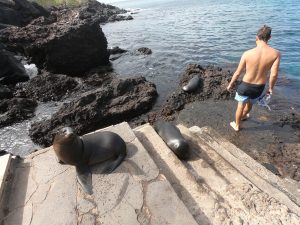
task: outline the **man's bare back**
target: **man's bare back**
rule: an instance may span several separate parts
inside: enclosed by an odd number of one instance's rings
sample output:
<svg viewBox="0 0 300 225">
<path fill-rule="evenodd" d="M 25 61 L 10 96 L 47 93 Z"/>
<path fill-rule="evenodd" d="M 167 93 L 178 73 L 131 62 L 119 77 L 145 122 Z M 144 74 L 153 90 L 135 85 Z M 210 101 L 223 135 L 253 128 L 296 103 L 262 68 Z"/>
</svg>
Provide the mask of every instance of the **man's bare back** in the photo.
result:
<svg viewBox="0 0 300 225">
<path fill-rule="evenodd" d="M 242 82 L 239 86 L 235 98 L 239 103 L 236 111 L 236 120 L 230 123 L 234 130 L 238 131 L 240 127 L 240 121 L 248 118 L 250 110 L 252 109 L 252 104 L 254 104 L 262 93 L 264 89 L 267 82 L 268 74 L 271 70 L 270 75 L 268 91 L 271 95 L 272 94 L 274 86 L 277 80 L 280 61 L 280 52 L 273 48 L 268 45 L 268 41 L 271 37 L 271 27 L 263 26 L 258 32 L 256 38 L 256 47 L 247 51 L 243 53 L 239 65 L 232 78 L 226 90 L 231 90 L 236 81 L 239 77 L 241 73 L 245 70 L 245 74 L 243 77 Z"/>
</svg>

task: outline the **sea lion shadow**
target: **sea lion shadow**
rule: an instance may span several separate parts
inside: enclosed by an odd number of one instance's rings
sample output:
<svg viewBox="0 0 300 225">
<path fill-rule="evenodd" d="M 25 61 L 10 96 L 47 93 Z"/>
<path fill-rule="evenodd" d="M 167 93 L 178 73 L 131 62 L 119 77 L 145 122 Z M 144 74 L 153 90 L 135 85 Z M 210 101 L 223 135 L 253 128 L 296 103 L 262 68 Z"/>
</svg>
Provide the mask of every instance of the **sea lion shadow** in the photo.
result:
<svg viewBox="0 0 300 225">
<path fill-rule="evenodd" d="M 134 144 L 130 143 L 126 143 L 127 151 L 127 155 L 123 162 L 113 171 L 111 172 L 107 172 L 106 169 L 114 160 L 115 159 L 111 159 L 101 163 L 102 164 L 98 164 L 91 166 L 92 172 L 94 174 L 101 174 L 106 175 L 120 173 L 126 173 L 130 172 L 131 174 L 138 175 L 144 175 L 145 173 L 140 167 L 132 158 L 134 158 L 134 157 L 138 151 L 138 149 Z"/>
</svg>

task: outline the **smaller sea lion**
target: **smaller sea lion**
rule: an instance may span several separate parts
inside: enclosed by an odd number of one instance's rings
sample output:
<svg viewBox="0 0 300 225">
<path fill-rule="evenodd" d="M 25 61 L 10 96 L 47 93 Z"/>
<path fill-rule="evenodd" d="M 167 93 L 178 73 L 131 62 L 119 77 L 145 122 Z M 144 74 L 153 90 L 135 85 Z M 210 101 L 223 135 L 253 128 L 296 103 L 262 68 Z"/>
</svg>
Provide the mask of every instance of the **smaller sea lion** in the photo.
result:
<svg viewBox="0 0 300 225">
<path fill-rule="evenodd" d="M 185 140 L 180 131 L 176 126 L 171 123 L 163 121 L 157 121 L 154 125 L 155 130 L 163 140 L 169 147 L 177 156 L 179 159 L 183 159 L 184 160 L 188 159 L 190 155 L 188 142 Z"/>
<path fill-rule="evenodd" d="M 123 139 L 117 134 L 112 132 L 106 131 L 99 132 L 80 137 L 73 132 L 72 128 L 68 127 L 64 127 L 57 132 L 54 138 L 53 144 L 53 148 L 56 155 L 60 163 L 72 165 L 76 166 L 77 177 L 78 181 L 85 192 L 92 195 L 91 173 L 89 166 L 92 165 L 104 162 L 109 160 L 109 164 L 104 170 L 103 172 L 107 173 L 111 172 L 119 166 L 126 156 L 126 145 Z"/>
<path fill-rule="evenodd" d="M 200 77 L 197 75 L 195 76 L 191 79 L 189 81 L 187 85 L 183 86 L 183 88 L 182 89 L 187 92 L 192 92 L 196 91 L 199 86 L 200 82 Z"/>
</svg>

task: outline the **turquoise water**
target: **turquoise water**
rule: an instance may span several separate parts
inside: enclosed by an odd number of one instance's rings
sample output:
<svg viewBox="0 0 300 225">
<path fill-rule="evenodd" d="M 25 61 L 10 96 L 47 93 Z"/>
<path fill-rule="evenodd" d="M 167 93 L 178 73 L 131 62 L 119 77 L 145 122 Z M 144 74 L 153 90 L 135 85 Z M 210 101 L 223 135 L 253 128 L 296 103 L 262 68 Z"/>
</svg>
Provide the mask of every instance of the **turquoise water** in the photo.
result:
<svg viewBox="0 0 300 225">
<path fill-rule="evenodd" d="M 290 94 L 295 98 L 299 97 L 300 77 L 300 5 L 298 0 L 261 0 L 257 1 L 235 0 L 151 0 L 130 0 L 128 1 L 105 1 L 122 8 L 140 9 L 139 13 L 133 15 L 134 20 L 109 24 L 102 26 L 110 47 L 118 46 L 129 50 L 133 50 L 139 47 L 150 47 L 154 53 L 150 56 L 137 56 L 130 54 L 113 62 L 116 71 L 126 75 L 140 74 L 155 82 L 160 90 L 172 89 L 176 83 L 179 75 L 184 69 L 188 63 L 212 64 L 235 69 L 243 52 L 248 49 L 255 47 L 255 36 L 258 29 L 265 24 L 272 27 L 272 37 L 269 44 L 273 47 L 281 51 L 282 58 L 280 68 L 280 78 L 288 81 Z"/>
</svg>

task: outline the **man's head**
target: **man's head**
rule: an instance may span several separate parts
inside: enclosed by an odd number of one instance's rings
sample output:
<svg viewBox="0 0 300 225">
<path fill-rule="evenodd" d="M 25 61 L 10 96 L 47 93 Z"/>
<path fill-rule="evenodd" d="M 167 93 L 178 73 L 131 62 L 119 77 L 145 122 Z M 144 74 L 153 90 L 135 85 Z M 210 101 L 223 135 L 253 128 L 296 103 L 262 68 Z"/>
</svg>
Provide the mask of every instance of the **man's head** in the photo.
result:
<svg viewBox="0 0 300 225">
<path fill-rule="evenodd" d="M 262 40 L 267 43 L 271 37 L 271 33 L 272 29 L 269 27 L 265 25 L 259 29 L 256 36 L 258 40 Z"/>
</svg>

